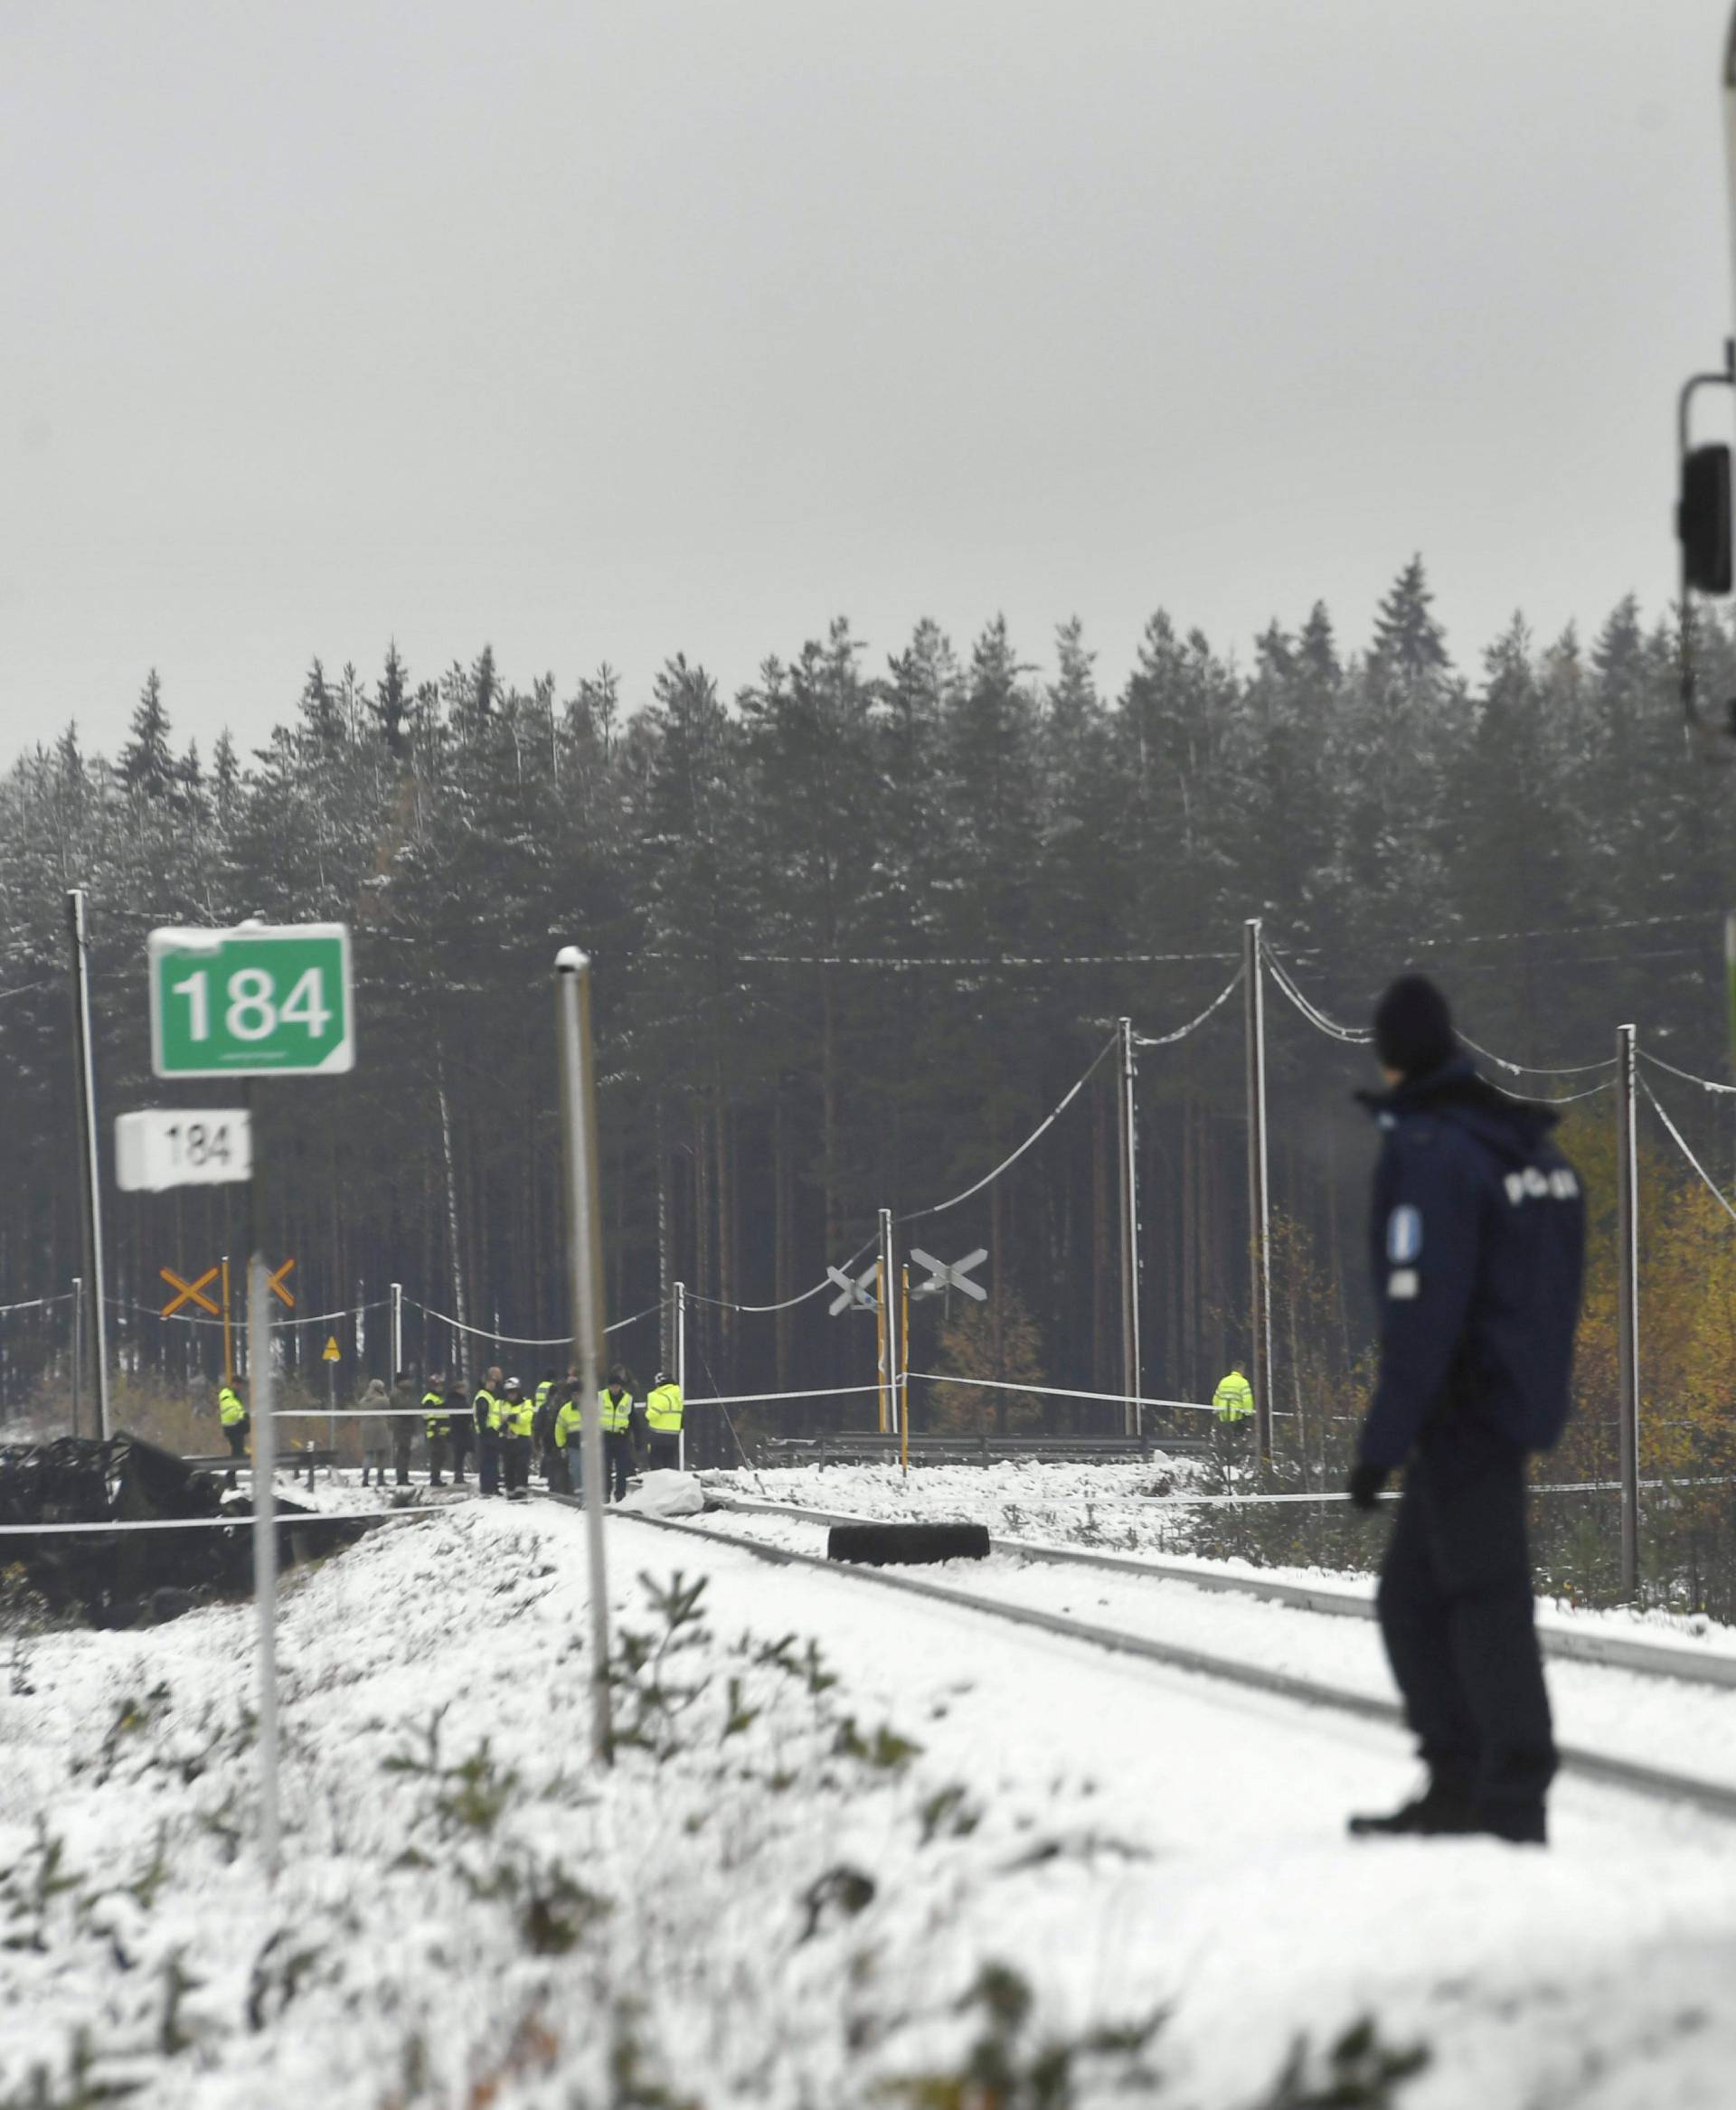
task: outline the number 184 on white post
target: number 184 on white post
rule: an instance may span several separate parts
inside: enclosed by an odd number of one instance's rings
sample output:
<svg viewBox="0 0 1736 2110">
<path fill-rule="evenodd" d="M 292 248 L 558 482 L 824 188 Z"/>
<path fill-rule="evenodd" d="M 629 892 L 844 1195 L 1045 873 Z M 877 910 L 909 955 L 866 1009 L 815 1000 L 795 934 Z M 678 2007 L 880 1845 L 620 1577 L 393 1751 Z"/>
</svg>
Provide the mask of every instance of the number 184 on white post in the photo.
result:
<svg viewBox="0 0 1736 2110">
<path fill-rule="evenodd" d="M 116 1120 L 116 1178 L 122 1191 L 159 1192 L 180 1185 L 245 1182 L 250 1178 L 252 1167 L 250 1117 L 247 1110 L 231 1107 L 213 1109 L 156 1108 L 121 1115 Z"/>
</svg>

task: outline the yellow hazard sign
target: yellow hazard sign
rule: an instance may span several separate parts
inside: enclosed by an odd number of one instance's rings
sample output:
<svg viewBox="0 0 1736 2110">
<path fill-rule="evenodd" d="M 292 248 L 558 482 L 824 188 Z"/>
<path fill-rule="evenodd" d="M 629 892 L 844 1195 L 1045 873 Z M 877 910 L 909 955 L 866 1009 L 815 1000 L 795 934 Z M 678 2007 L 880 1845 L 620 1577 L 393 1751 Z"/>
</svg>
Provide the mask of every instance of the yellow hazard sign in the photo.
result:
<svg viewBox="0 0 1736 2110">
<path fill-rule="evenodd" d="M 322 1360 L 328 1362 L 338 1362 L 341 1359 L 341 1353 L 335 1336 L 328 1336 L 323 1353 Z"/>
</svg>

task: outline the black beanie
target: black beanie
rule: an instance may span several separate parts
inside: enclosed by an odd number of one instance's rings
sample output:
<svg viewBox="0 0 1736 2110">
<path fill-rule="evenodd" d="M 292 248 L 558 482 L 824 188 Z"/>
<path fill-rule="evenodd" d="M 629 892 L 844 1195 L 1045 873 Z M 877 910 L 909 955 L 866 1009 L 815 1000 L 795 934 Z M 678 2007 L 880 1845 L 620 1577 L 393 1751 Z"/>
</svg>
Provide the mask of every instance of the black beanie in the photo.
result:
<svg viewBox="0 0 1736 2110">
<path fill-rule="evenodd" d="M 1406 975 L 1392 983 L 1378 1002 L 1373 1019 L 1374 1049 L 1382 1066 L 1410 1079 L 1425 1076 L 1442 1067 L 1457 1052 L 1458 1045 L 1447 1001 L 1437 987 L 1422 975 Z"/>
</svg>

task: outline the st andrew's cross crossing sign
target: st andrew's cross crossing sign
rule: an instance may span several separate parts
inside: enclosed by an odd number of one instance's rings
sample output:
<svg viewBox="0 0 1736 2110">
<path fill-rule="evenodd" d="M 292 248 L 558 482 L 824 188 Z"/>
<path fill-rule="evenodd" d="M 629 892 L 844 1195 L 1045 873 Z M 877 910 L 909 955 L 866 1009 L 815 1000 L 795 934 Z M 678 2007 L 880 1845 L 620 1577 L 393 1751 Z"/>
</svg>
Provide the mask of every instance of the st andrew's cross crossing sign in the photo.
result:
<svg viewBox="0 0 1736 2110">
<path fill-rule="evenodd" d="M 162 1077 L 278 1075 L 345 1072 L 354 1066 L 354 1029 L 348 927 L 337 924 L 271 926 L 251 921 L 228 930 L 158 928 L 147 938 L 153 1071 Z"/>
<path fill-rule="evenodd" d="M 911 1295 L 920 1297 L 941 1294 L 956 1288 L 976 1301 L 987 1301 L 987 1289 L 969 1277 L 971 1271 L 989 1257 L 987 1248 L 977 1248 L 955 1265 L 945 1263 L 920 1248 L 911 1248 L 911 1258 L 929 1270 L 929 1277 Z"/>
</svg>

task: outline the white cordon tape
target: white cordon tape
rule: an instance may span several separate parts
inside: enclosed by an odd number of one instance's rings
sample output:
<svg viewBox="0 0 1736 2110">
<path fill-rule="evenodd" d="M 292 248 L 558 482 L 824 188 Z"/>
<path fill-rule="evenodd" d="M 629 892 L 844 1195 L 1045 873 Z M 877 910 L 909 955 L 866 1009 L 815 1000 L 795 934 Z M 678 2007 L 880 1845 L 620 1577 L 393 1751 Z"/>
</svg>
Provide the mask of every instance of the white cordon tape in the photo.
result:
<svg viewBox="0 0 1736 2110">
<path fill-rule="evenodd" d="M 0 1317 L 17 1312 L 45 1309 L 60 1303 L 71 1301 L 71 1293 L 62 1293 L 57 1295 L 21 1301 L 0 1305 Z"/>
<path fill-rule="evenodd" d="M 1106 1402 L 1127 1405 L 1129 1395 L 1071 1389 L 1049 1385 L 1033 1385 L 952 1374 L 911 1372 L 909 1377 L 926 1382 L 996 1389 L 1037 1395 Z M 1168 1408 L 1215 1414 L 1216 1407 L 1207 1403 L 1134 1396 L 1131 1402 L 1134 1406 Z"/>
<path fill-rule="evenodd" d="M 231 1517 L 178 1519 L 143 1519 L 100 1521 L 93 1522 L 17 1523 L 0 1521 L 0 1538 L 17 1535 L 107 1534 L 119 1531 L 203 1529 L 250 1530 L 255 1521 L 251 1513 Z M 344 1522 L 437 1514 L 439 1505 L 351 1512 L 279 1512 L 278 1521 L 282 1527 L 294 1529 L 311 1522 Z"/>
</svg>

